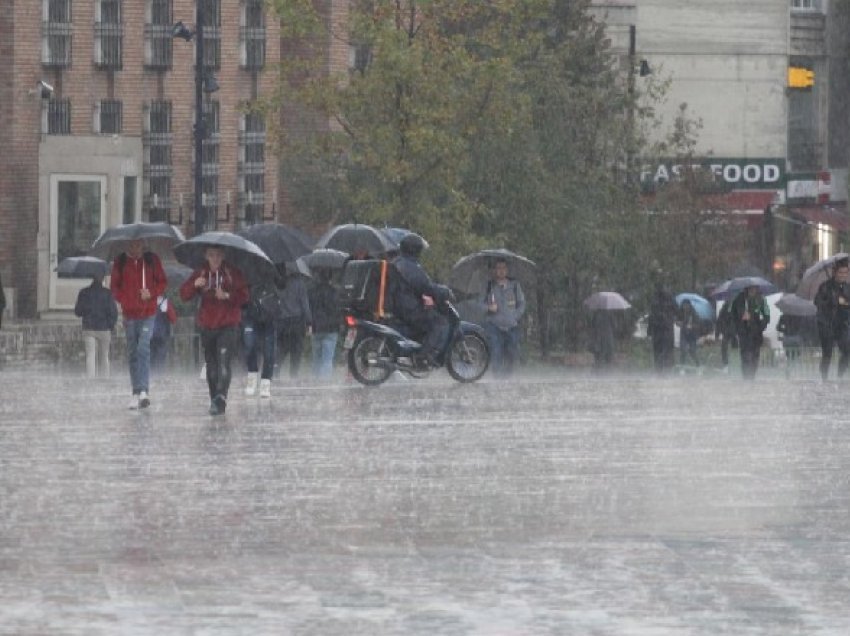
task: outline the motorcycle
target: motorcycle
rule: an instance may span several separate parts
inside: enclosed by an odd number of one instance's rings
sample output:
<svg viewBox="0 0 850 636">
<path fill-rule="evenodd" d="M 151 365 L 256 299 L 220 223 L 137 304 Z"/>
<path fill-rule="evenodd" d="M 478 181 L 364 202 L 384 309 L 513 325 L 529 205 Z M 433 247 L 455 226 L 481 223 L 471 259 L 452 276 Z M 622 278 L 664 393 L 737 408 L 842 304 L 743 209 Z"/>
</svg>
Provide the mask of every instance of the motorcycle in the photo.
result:
<svg viewBox="0 0 850 636">
<path fill-rule="evenodd" d="M 397 329 L 388 324 L 359 318 L 350 314 L 346 315 L 347 331 L 343 346 L 347 353 L 348 366 L 353 378 L 365 385 L 377 385 L 386 381 L 396 370 L 414 378 L 425 378 L 433 369 L 445 366 L 450 376 L 457 381 L 467 383 L 476 381 L 484 375 L 490 363 L 490 354 L 483 328 L 473 323 L 461 320 L 459 313 L 450 301 L 446 300 L 439 305 L 439 309 L 449 320 L 449 336 L 435 359 L 436 367 L 425 361 L 421 344 L 403 333 L 403 326 Z"/>
</svg>

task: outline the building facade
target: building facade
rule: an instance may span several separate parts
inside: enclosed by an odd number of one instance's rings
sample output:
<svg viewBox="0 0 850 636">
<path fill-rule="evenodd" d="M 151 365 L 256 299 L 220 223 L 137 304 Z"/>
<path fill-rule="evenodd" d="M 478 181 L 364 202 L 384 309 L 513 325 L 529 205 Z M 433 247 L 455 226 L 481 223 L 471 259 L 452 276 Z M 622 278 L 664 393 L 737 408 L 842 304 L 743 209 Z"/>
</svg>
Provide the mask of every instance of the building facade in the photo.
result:
<svg viewBox="0 0 850 636">
<path fill-rule="evenodd" d="M 0 274 L 14 304 L 13 311 L 22 317 L 46 316 L 71 309 L 82 281 L 57 278 L 53 270 L 63 257 L 85 254 L 94 239 L 108 226 L 141 220 L 168 221 L 193 234 L 195 87 L 195 43 L 173 36 L 173 24 L 182 20 L 191 32 L 198 18 L 195 0 L 5 0 L 0 8 L 0 148 Z M 251 110 L 252 101 L 272 93 L 276 86 L 275 62 L 280 58 L 279 29 L 262 0 L 201 0 L 207 77 L 204 85 L 202 199 L 207 221 L 203 229 L 236 227 L 278 216 L 278 164 L 268 151 L 264 116 Z"/>
<path fill-rule="evenodd" d="M 643 60 L 652 73 L 671 80 L 665 99 L 656 109 L 665 125 L 658 131 L 659 139 L 675 120 L 680 104 L 686 103 L 688 116 L 703 121 L 695 154 L 727 192 L 727 208 L 748 218 L 748 226 L 764 233 L 762 253 L 755 255 L 760 267 L 782 284 L 792 288 L 802 269 L 815 261 L 846 247 L 841 238 L 850 227 L 847 211 L 848 126 L 850 23 L 850 3 L 833 0 L 721 0 L 709 3 L 695 3 L 678 0 L 598 0 L 593 3 L 596 14 L 607 23 L 614 47 L 626 58 L 631 46 L 633 69 Z M 674 177 L 675 166 L 663 160 L 659 164 L 643 166 L 643 178 L 657 183 Z M 797 85 L 789 80 L 791 69 L 812 73 L 810 85 Z M 636 83 L 647 80 L 637 75 Z"/>
</svg>

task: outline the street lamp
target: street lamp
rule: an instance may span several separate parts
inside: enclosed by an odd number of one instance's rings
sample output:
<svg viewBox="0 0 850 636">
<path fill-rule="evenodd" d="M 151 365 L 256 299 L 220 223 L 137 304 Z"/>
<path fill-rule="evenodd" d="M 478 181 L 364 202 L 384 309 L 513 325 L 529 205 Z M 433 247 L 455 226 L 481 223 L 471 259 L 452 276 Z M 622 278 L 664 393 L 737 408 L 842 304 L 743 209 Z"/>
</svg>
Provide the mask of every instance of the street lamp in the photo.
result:
<svg viewBox="0 0 850 636">
<path fill-rule="evenodd" d="M 206 216 L 203 204 L 203 142 L 210 134 L 203 112 L 203 94 L 218 91 L 220 86 L 212 75 L 207 73 L 205 64 L 203 28 L 204 20 L 204 2 L 198 2 L 196 6 L 196 23 L 194 31 L 188 29 L 182 21 L 177 22 L 172 29 L 172 36 L 189 42 L 194 36 L 196 61 L 195 68 L 195 122 L 193 128 L 193 135 L 195 160 L 194 183 L 194 234 L 200 234 L 205 230 L 206 222 Z"/>
</svg>

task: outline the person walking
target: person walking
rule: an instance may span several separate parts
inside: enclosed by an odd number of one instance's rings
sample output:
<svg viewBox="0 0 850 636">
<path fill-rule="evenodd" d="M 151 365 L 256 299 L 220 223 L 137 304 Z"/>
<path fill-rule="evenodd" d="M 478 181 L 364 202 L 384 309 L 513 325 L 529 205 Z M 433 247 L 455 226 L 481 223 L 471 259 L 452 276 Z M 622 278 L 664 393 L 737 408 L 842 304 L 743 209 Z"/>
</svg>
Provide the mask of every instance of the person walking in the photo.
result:
<svg viewBox="0 0 850 636">
<path fill-rule="evenodd" d="M 91 285 L 80 290 L 78 294 L 74 309 L 75 315 L 82 318 L 82 333 L 86 357 L 86 373 L 88 378 L 93 378 L 99 375 L 103 377 L 110 377 L 110 364 L 109 357 L 112 332 L 117 322 L 118 314 L 116 303 L 110 290 L 102 286 L 103 274 L 94 275 Z"/>
<path fill-rule="evenodd" d="M 243 307 L 242 320 L 242 331 L 243 345 L 248 373 L 245 389 L 245 395 L 251 397 L 257 394 L 259 380 L 259 394 L 261 398 L 271 398 L 271 380 L 273 376 L 276 357 L 276 344 L 278 327 L 281 319 L 281 309 L 282 281 L 268 280 L 252 286 L 250 292 L 251 300 Z M 262 356 L 262 370 L 259 361 Z"/>
<path fill-rule="evenodd" d="M 494 264 L 493 277 L 488 283 L 483 304 L 485 312 L 484 326 L 491 351 L 491 365 L 494 375 L 507 376 L 511 374 L 520 357 L 520 333 L 519 322 L 526 309 L 526 302 L 520 282 L 509 277 L 509 268 L 506 259 L 497 259 Z"/>
<path fill-rule="evenodd" d="M 2 277 L 0 277 L 0 328 L 2 328 L 2 322 L 3 314 L 5 310 L 6 306 L 6 299 L 4 289 L 3 291 Z"/>
<path fill-rule="evenodd" d="M 126 340 L 127 354 L 133 397 L 129 405 L 130 410 L 147 408 L 150 404 L 149 382 L 150 372 L 150 344 L 157 307 L 157 298 L 164 293 L 167 281 L 160 259 L 155 253 L 145 250 L 144 240 L 133 240 L 128 245 L 127 249 L 115 259 L 111 273 L 110 289 L 115 299 L 121 307 Z"/>
<path fill-rule="evenodd" d="M 692 361 L 694 366 L 699 367 L 700 363 L 697 351 L 697 343 L 699 335 L 699 317 L 690 300 L 684 299 L 680 309 L 679 323 L 680 331 L 680 365 L 685 366 L 689 358 Z"/>
<path fill-rule="evenodd" d="M 315 273 L 318 281 L 308 290 L 309 307 L 312 315 L 312 368 L 314 377 L 325 381 L 331 378 L 333 370 L 333 363 L 342 317 L 337 292 L 331 283 L 332 271 L 326 268 L 316 268 Z"/>
<path fill-rule="evenodd" d="M 172 335 L 173 326 L 177 320 L 177 314 L 172 302 L 165 294 L 157 298 L 157 309 L 151 341 L 151 370 L 159 371 L 165 368 Z"/>
<path fill-rule="evenodd" d="M 721 361 L 723 373 L 728 373 L 729 357 L 729 347 L 735 348 L 738 346 L 737 339 L 737 335 L 731 313 L 731 300 L 723 302 L 715 324 L 715 339 L 720 338 L 721 344 Z"/>
<path fill-rule="evenodd" d="M 611 366 L 613 360 L 614 346 L 614 338 L 613 311 L 598 309 L 593 312 L 591 319 L 591 351 L 594 356 L 594 370 L 597 372 L 602 372 Z"/>
<path fill-rule="evenodd" d="M 837 372 L 838 379 L 843 377 L 850 361 L 850 335 L 847 330 L 850 326 L 850 276 L 850 260 L 842 258 L 835 263 L 831 277 L 820 284 L 813 301 L 817 309 L 817 325 L 822 354 L 820 364 L 820 372 L 823 380 L 827 381 L 834 348 L 837 344 L 840 354 Z"/>
<path fill-rule="evenodd" d="M 304 338 L 311 333 L 312 316 L 306 286 L 301 275 L 294 272 L 287 274 L 286 266 L 282 264 L 278 266 L 281 277 L 285 280 L 285 285 L 281 293 L 281 317 L 279 329 L 280 355 L 281 366 L 288 354 L 289 357 L 290 377 L 297 378 L 303 354 Z"/>
<path fill-rule="evenodd" d="M 225 414 L 231 377 L 231 359 L 236 349 L 242 306 L 249 301 L 248 287 L 240 270 L 224 261 L 224 251 L 217 247 L 208 247 L 205 252 L 206 264 L 195 271 L 180 287 L 180 298 L 187 302 L 200 295 L 197 318 L 205 360 L 206 376 L 210 398 L 209 414 L 214 416 Z"/>
<path fill-rule="evenodd" d="M 677 311 L 677 307 L 674 299 L 664 288 L 660 281 L 656 281 L 655 288 L 652 298 L 648 317 L 647 334 L 652 341 L 654 367 L 657 372 L 664 373 L 673 367 L 675 342 L 674 325 Z"/>
<path fill-rule="evenodd" d="M 732 302 L 731 313 L 738 336 L 741 360 L 742 374 L 745 379 L 754 379 L 759 365 L 761 347 L 763 342 L 763 333 L 769 323 L 770 317 L 768 304 L 757 286 L 750 286 L 740 292 Z"/>
</svg>

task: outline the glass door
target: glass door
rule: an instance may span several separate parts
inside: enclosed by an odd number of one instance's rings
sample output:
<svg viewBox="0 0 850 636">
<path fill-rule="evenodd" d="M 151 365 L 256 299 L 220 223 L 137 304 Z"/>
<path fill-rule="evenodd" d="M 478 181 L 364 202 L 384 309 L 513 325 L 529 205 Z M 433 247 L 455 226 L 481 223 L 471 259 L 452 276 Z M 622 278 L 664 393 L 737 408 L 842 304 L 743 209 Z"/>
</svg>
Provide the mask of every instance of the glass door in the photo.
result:
<svg viewBox="0 0 850 636">
<path fill-rule="evenodd" d="M 91 283 L 91 279 L 74 279 L 58 278 L 55 271 L 57 264 L 65 257 L 87 255 L 94 240 L 105 230 L 106 218 L 106 177 L 94 175 L 55 175 L 51 176 L 51 199 L 50 266 L 49 309 L 73 309 L 78 291 Z"/>
</svg>

